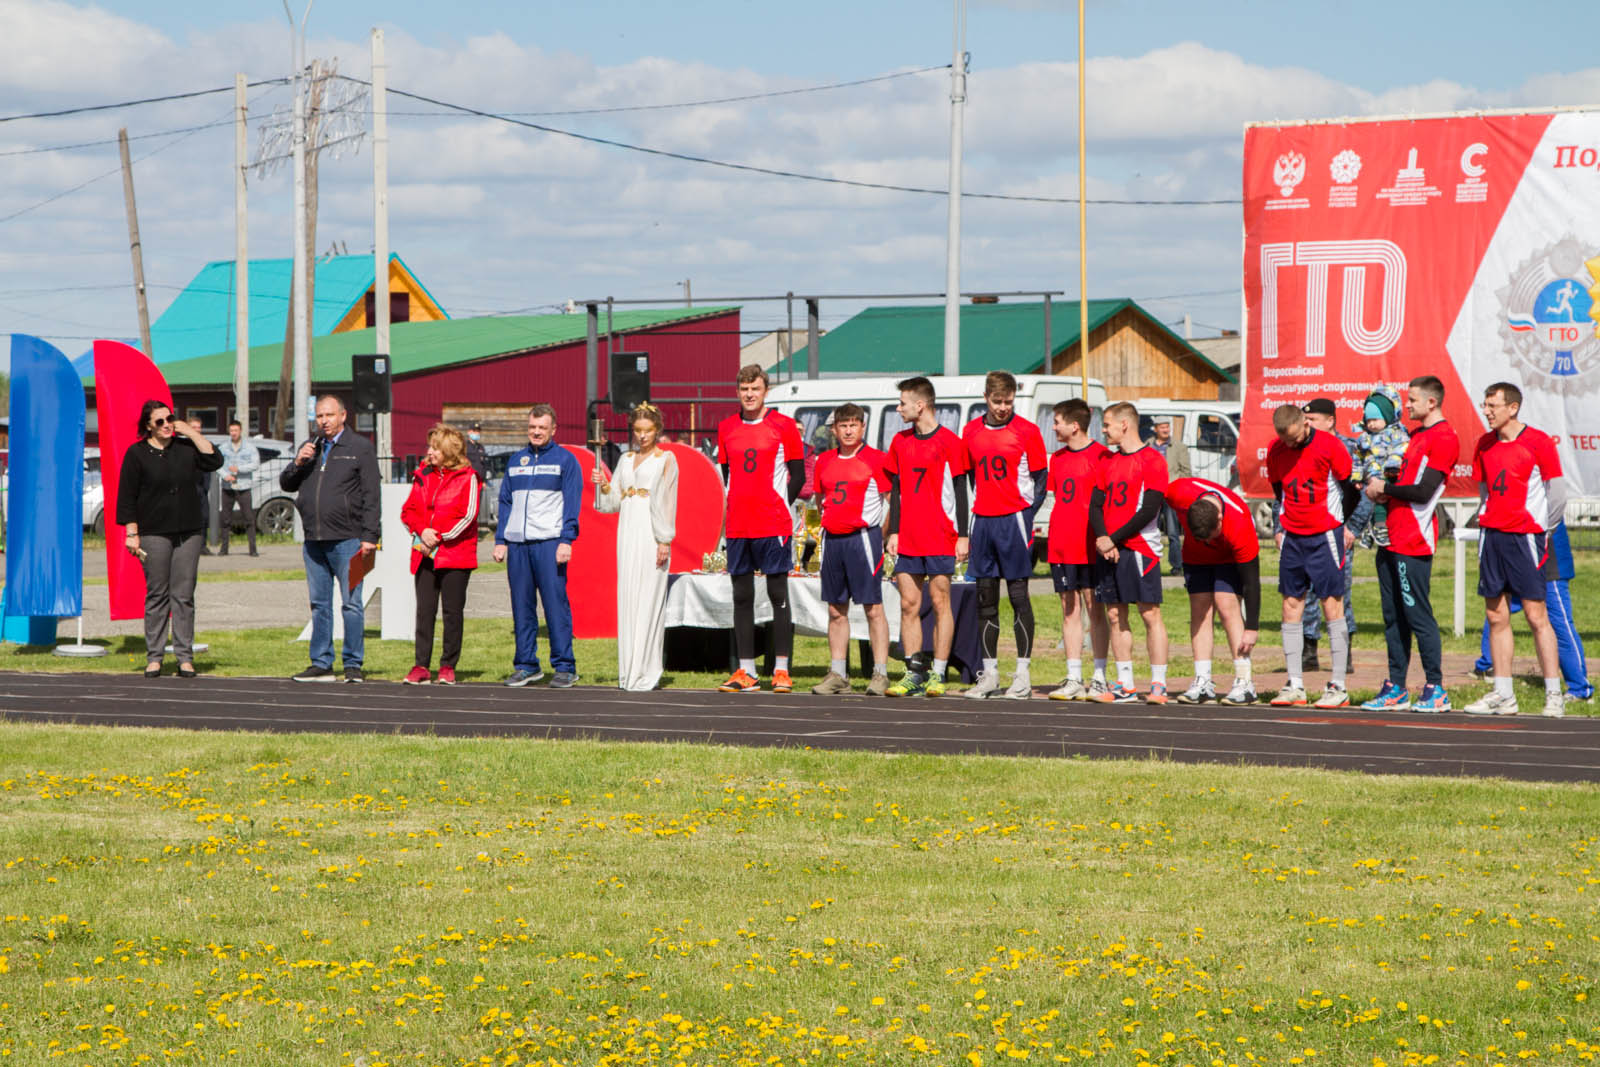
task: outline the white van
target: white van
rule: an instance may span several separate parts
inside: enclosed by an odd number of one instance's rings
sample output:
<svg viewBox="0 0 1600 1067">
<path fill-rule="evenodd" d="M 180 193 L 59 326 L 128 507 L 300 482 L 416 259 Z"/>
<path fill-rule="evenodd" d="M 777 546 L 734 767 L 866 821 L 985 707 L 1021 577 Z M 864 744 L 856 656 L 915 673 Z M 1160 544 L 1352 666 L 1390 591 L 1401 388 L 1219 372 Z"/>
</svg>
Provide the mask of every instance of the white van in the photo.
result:
<svg viewBox="0 0 1600 1067">
<path fill-rule="evenodd" d="M 1238 429 L 1243 407 L 1239 402 L 1180 400 L 1144 397 L 1132 400 L 1139 412 L 1141 438 L 1148 441 L 1154 436 L 1153 419 L 1157 414 L 1168 416 L 1173 421 L 1173 436 L 1187 445 L 1194 475 L 1233 488 L 1239 487 L 1237 464 Z"/>
<path fill-rule="evenodd" d="M 799 379 L 771 384 L 766 400 L 768 406 L 797 420 L 809 458 L 836 446 L 829 425 L 835 407 L 852 401 L 867 410 L 866 443 L 886 451 L 893 436 L 907 427 L 897 414 L 899 376 L 865 376 L 852 378 Z M 1053 453 L 1061 446 L 1052 430 L 1052 408 L 1059 402 L 1083 395 L 1080 378 L 1045 375 L 1019 375 L 1014 411 L 1039 425 L 1047 452 Z M 968 422 L 985 414 L 984 375 L 931 376 L 936 394 L 936 409 L 940 423 L 959 435 Z M 1091 410 L 1091 437 L 1099 436 L 1101 412 L 1109 402 L 1103 383 L 1090 378 L 1088 399 Z M 1051 501 L 1047 496 L 1035 519 L 1035 552 L 1042 559 Z"/>
</svg>

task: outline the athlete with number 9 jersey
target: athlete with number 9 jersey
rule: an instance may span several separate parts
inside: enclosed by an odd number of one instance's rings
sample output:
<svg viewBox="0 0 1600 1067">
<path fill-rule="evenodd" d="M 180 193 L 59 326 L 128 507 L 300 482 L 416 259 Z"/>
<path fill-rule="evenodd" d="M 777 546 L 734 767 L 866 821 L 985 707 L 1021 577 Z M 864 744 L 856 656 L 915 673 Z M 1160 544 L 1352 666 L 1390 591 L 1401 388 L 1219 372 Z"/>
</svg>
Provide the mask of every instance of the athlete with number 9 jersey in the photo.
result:
<svg viewBox="0 0 1600 1067">
<path fill-rule="evenodd" d="M 1104 606 L 1093 599 L 1095 572 L 1089 514 L 1092 494 L 1098 480 L 1098 466 L 1109 452 L 1103 444 L 1088 437 L 1092 411 L 1084 400 L 1075 398 L 1057 403 L 1053 408 L 1052 429 L 1061 446 L 1050 458 L 1046 488 L 1052 500 L 1047 545 L 1047 554 L 1054 586 L 1061 599 L 1067 674 L 1061 686 L 1048 695 L 1053 700 L 1097 700 L 1107 689 L 1106 668 L 1109 633 Z M 1088 613 L 1095 675 L 1089 687 L 1084 686 L 1081 655 L 1084 614 Z"/>
</svg>

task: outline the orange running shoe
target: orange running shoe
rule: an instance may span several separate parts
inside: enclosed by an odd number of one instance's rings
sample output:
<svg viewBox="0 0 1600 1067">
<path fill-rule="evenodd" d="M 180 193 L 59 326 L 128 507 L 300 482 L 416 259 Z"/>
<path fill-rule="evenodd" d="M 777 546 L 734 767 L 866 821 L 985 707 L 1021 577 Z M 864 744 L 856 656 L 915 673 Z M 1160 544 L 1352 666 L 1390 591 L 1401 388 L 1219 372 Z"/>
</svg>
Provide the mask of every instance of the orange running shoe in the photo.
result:
<svg viewBox="0 0 1600 1067">
<path fill-rule="evenodd" d="M 794 687 L 788 670 L 778 669 L 773 672 L 771 683 L 771 691 L 775 693 L 791 693 Z"/>
<path fill-rule="evenodd" d="M 1168 703 L 1168 696 L 1166 684 L 1163 682 L 1152 682 L 1150 691 L 1147 699 L 1147 703 L 1154 704 L 1164 704 Z"/>
<path fill-rule="evenodd" d="M 727 680 L 718 687 L 718 691 L 729 693 L 759 692 L 759 681 L 741 668 L 735 671 Z"/>
</svg>

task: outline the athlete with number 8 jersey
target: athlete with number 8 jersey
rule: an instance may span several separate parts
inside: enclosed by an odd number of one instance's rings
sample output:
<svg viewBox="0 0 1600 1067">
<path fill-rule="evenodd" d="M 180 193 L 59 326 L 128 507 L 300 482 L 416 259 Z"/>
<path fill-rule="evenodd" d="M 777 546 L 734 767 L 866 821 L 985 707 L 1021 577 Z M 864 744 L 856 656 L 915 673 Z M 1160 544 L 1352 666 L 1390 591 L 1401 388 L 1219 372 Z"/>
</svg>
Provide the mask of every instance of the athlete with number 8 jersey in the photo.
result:
<svg viewBox="0 0 1600 1067">
<path fill-rule="evenodd" d="M 974 699 L 1001 693 L 998 670 L 999 586 L 1003 577 L 1014 612 L 1014 630 L 1017 646 L 1017 668 L 1012 682 L 1002 695 L 1012 699 L 1028 699 L 1032 692 L 1030 670 L 1034 620 L 1027 584 L 1033 568 L 1032 543 L 1033 517 L 1042 501 L 1048 470 L 1043 441 L 1037 426 L 1014 412 L 1016 379 L 1006 371 L 991 371 L 985 379 L 986 414 L 966 425 L 962 436 L 976 488 L 968 573 L 977 586 L 982 668 L 977 683 L 963 694 Z"/>
</svg>

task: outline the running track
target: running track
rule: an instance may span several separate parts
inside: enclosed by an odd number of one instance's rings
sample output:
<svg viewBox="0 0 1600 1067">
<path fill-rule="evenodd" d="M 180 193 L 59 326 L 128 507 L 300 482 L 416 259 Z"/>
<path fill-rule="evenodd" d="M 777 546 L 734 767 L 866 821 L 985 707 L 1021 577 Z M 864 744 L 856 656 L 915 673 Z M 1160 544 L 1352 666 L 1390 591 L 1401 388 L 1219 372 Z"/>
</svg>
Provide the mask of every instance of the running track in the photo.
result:
<svg viewBox="0 0 1600 1067">
<path fill-rule="evenodd" d="M 682 689 L 634 695 L 601 688 L 511 690 L 498 685 L 404 687 L 396 683 L 305 685 L 280 679 L 204 677 L 188 683 L 166 678 L 156 683 L 101 674 L 52 675 L 0 674 L 0 721 L 277 732 L 354 732 L 692 742 L 736 745 L 1052 757 L 1155 758 L 1194 763 L 1323 767 L 1377 773 L 1600 782 L 1600 718 L 1523 716 L 1480 719 L 1457 713 L 1435 716 L 1339 710 L 1123 705 L 993 700 L 979 704 L 956 697 L 918 700 L 722 694 Z"/>
</svg>

